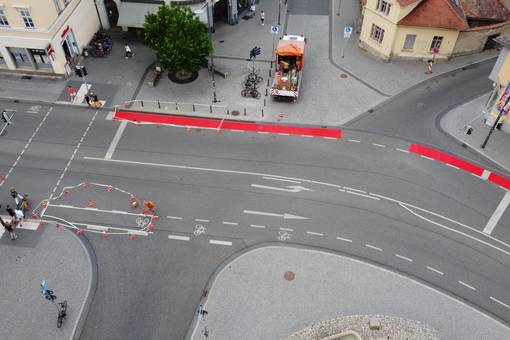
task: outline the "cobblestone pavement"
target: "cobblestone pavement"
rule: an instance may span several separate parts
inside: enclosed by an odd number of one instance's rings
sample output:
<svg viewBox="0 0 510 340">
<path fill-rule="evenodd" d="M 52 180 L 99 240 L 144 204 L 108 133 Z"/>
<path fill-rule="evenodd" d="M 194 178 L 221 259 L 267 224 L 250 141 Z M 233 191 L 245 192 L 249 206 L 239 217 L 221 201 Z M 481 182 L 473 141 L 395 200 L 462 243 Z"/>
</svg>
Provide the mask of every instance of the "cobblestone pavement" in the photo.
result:
<svg viewBox="0 0 510 340">
<path fill-rule="evenodd" d="M 322 321 L 295 333 L 284 340 L 290 340 L 321 339 L 348 331 L 355 331 L 363 339 L 374 339 L 409 340 L 435 340 L 439 338 L 435 329 L 418 321 L 382 315 L 354 315 L 350 316 L 345 316 L 334 319 Z M 368 328 L 370 319 L 376 319 L 380 322 L 381 328 L 377 330 Z"/>
</svg>

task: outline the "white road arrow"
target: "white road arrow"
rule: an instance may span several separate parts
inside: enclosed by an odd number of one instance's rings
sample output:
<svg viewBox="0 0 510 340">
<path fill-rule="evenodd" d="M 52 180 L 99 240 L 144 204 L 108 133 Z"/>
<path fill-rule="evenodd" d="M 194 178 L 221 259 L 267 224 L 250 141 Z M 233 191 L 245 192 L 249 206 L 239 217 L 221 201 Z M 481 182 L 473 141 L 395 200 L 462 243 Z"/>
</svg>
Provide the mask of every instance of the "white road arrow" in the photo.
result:
<svg viewBox="0 0 510 340">
<path fill-rule="evenodd" d="M 245 215 L 246 214 L 259 215 L 267 216 L 282 217 L 285 219 L 309 219 L 308 217 L 304 217 L 286 213 L 282 214 L 265 212 L 256 211 L 248 210 L 244 210 Z"/>
<path fill-rule="evenodd" d="M 268 186 L 255 184 L 251 184 L 251 186 L 257 188 L 274 190 L 288 192 L 295 192 L 308 191 L 312 191 L 314 190 L 301 186 L 293 186 L 295 185 L 288 186 L 284 187 L 286 188 Z"/>
</svg>

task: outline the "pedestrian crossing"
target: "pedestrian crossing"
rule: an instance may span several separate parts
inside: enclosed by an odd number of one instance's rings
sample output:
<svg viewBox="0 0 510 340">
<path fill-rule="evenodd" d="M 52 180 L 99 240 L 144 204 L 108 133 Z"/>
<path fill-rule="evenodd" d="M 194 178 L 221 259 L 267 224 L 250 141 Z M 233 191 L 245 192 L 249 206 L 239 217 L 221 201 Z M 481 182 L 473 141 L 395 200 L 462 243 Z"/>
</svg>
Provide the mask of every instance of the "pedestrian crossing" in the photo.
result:
<svg viewBox="0 0 510 340">
<path fill-rule="evenodd" d="M 16 226 L 16 229 L 30 230 L 33 231 L 37 230 L 39 226 L 40 220 L 27 219 L 26 220 L 20 223 Z M 6 215 L 1 215 L 2 220 L 7 221 L 11 221 L 11 217 Z M 1 227 L 0 230 L 0 240 L 6 232 L 5 228 Z"/>
</svg>

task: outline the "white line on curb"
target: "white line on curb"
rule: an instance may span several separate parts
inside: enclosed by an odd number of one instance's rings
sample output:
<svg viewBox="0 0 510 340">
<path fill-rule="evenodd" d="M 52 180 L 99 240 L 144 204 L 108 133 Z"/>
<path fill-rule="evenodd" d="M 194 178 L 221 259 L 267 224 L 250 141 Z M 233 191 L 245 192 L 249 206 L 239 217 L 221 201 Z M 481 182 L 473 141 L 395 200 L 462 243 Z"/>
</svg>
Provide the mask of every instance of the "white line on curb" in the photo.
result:
<svg viewBox="0 0 510 340">
<path fill-rule="evenodd" d="M 352 191 L 363 193 L 365 193 L 367 192 L 359 189 L 357 189 L 353 188 L 345 186 L 344 185 L 344 189 L 346 189 Z"/>
<path fill-rule="evenodd" d="M 444 275 L 444 273 L 432 267 L 428 266 L 426 266 L 427 269 L 440 275 Z"/>
<path fill-rule="evenodd" d="M 396 150 L 404 153 L 409 153 L 409 151 L 404 149 L 396 148 Z"/>
<path fill-rule="evenodd" d="M 433 158 L 422 155 L 419 156 L 425 159 L 431 160 L 435 160 Z"/>
<path fill-rule="evenodd" d="M 446 164 L 448 166 L 457 170 L 459 170 L 459 167 L 453 165 L 448 163 L 443 163 Z"/>
</svg>

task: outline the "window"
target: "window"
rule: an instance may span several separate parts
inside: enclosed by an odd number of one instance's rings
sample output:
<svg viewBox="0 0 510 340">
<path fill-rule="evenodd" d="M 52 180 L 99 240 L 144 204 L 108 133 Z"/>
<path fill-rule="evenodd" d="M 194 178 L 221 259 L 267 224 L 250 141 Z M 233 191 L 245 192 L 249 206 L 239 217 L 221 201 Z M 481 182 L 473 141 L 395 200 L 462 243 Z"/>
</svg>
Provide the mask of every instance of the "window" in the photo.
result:
<svg viewBox="0 0 510 340">
<path fill-rule="evenodd" d="M 387 1 L 383 0 L 377 0 L 377 4 L 376 9 L 380 12 L 385 13 L 383 14 L 388 15 L 390 11 L 391 5 Z"/>
<path fill-rule="evenodd" d="M 433 50 L 435 48 L 440 49 L 443 39 L 443 37 L 441 36 L 434 36 L 430 47 L 430 50 Z"/>
<path fill-rule="evenodd" d="M 20 9 L 19 11 L 22 18 L 26 27 L 29 28 L 34 28 L 35 26 L 35 25 L 28 9 Z"/>
<path fill-rule="evenodd" d="M 384 33 L 384 29 L 381 28 L 374 24 L 372 26 L 370 37 L 380 43 L 383 41 Z"/>
<path fill-rule="evenodd" d="M 9 25 L 8 21 L 6 17 L 3 9 L 0 9 L 0 26 L 9 26 Z"/>
<path fill-rule="evenodd" d="M 413 49 L 416 37 L 416 35 L 412 34 L 407 34 L 405 40 L 404 44 L 403 49 L 407 50 L 411 50 Z"/>
</svg>

